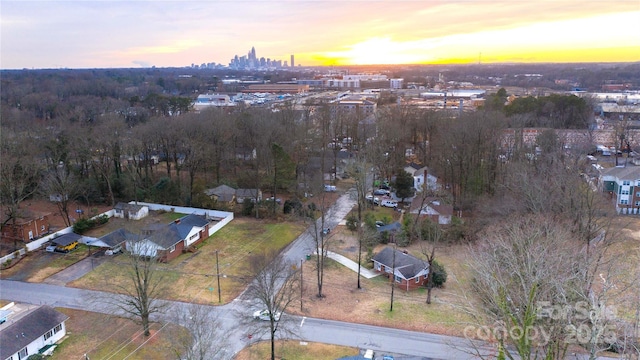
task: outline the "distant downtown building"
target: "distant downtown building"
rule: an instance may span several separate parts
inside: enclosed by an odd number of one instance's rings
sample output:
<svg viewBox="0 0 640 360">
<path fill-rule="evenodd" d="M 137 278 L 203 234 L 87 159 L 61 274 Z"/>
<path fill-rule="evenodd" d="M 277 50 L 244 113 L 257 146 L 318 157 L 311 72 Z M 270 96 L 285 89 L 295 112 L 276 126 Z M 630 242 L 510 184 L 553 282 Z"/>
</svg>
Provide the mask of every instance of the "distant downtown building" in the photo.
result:
<svg viewBox="0 0 640 360">
<path fill-rule="evenodd" d="M 252 47 L 250 51 L 246 55 L 240 56 L 236 55 L 231 59 L 229 64 L 229 68 L 234 69 L 241 70 L 264 69 L 278 69 L 288 67 L 286 61 L 284 61 L 284 66 L 282 60 L 277 60 L 263 57 L 259 58 L 257 57 L 255 47 Z M 295 66 L 294 65 L 294 57 L 295 56 L 291 55 L 291 67 Z"/>
</svg>

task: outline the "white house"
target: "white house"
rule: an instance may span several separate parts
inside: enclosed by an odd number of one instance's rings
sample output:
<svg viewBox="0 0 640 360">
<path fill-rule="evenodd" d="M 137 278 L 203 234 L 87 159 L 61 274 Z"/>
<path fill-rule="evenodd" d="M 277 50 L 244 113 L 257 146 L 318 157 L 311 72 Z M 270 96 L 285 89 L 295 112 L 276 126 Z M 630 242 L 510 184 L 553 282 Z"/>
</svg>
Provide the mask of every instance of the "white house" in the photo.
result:
<svg viewBox="0 0 640 360">
<path fill-rule="evenodd" d="M 434 175 L 430 174 L 429 170 L 426 166 L 415 171 L 413 175 L 414 181 L 414 187 L 417 192 L 421 192 L 425 189 L 436 191 L 439 187 L 437 182 L 439 180 Z M 425 183 L 425 178 L 426 180 L 426 186 Z"/>
<path fill-rule="evenodd" d="M 115 211 L 114 216 L 115 217 L 135 220 L 139 220 L 149 215 L 149 209 L 147 206 L 132 204 L 125 203 L 119 202 L 114 208 Z"/>
<path fill-rule="evenodd" d="M 7 360 L 23 360 L 34 354 L 50 355 L 56 347 L 56 343 L 66 336 L 65 321 L 70 317 L 46 305 L 36 305 L 11 303 L 0 309 L 0 321 L 4 321 L 0 325 L 0 359 Z"/>
</svg>

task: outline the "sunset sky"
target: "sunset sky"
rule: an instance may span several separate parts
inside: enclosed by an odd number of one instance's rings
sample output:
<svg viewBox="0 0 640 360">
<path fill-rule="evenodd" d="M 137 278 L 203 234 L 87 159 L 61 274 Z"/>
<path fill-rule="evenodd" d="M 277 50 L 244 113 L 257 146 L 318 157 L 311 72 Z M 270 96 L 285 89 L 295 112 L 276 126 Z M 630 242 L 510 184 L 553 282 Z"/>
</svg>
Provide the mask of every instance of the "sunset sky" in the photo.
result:
<svg viewBox="0 0 640 360">
<path fill-rule="evenodd" d="M 227 65 L 234 55 L 244 55 L 255 45 L 257 56 L 288 61 L 291 54 L 295 54 L 296 64 L 317 65 L 427 63 L 550 62 L 613 62 L 640 61 L 640 0 L 514 0 L 508 1 L 444 0 L 378 1 L 332 0 L 286 1 L 252 0 L 167 1 L 163 0 L 97 1 L 88 0 L 60 1 L 1 0 L 0 5 L 0 68 L 97 68 L 114 67 L 181 66 L 213 62 Z"/>
</svg>

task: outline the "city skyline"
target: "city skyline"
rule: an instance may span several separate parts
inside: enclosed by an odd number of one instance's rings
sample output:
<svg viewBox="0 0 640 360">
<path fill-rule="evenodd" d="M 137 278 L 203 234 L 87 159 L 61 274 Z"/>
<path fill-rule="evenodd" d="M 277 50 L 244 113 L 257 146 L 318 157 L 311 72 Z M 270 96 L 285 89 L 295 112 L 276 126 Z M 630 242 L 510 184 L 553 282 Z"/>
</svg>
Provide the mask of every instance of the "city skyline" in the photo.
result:
<svg viewBox="0 0 640 360">
<path fill-rule="evenodd" d="M 535 0 L 514 2 L 498 1 L 375 1 L 371 2 L 322 0 L 300 1 L 187 2 L 138 0 L 126 2 L 104 0 L 100 1 L 3 1 L 0 16 L 1 44 L 0 69 L 43 68 L 176 67 L 213 62 L 227 66 L 234 56 L 253 46 L 260 49 L 261 56 L 273 59 L 288 59 L 295 53 L 295 63 L 309 66 L 328 65 L 529 62 L 621 62 L 640 61 L 640 7 L 637 0 L 607 1 Z"/>
</svg>

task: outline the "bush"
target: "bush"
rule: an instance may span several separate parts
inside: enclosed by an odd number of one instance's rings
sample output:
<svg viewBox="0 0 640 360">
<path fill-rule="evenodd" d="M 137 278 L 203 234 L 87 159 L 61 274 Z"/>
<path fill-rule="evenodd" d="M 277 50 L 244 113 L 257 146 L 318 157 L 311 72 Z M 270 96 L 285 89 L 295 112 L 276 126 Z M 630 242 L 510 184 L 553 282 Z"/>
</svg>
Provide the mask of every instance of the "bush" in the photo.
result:
<svg viewBox="0 0 640 360">
<path fill-rule="evenodd" d="M 250 216 L 253 214 L 255 203 L 249 200 L 244 200 L 246 201 L 243 201 L 242 211 L 242 215 L 246 216 Z"/>
<path fill-rule="evenodd" d="M 82 218 L 75 222 L 73 226 L 73 231 L 78 234 L 82 234 L 91 229 L 106 223 L 109 221 L 109 217 L 106 215 L 102 215 L 92 219 Z"/>
<path fill-rule="evenodd" d="M 349 231 L 354 232 L 357 230 L 358 222 L 357 218 L 354 214 L 350 214 L 347 218 L 346 221 L 346 226 Z"/>
<path fill-rule="evenodd" d="M 432 263 L 432 279 L 433 286 L 439 288 L 443 287 L 447 279 L 447 273 L 443 265 L 442 265 L 435 260 Z"/>
<path fill-rule="evenodd" d="M 290 199 L 292 200 L 287 200 L 284 202 L 283 209 L 283 213 L 285 214 L 289 214 L 294 212 L 294 211 L 298 212 L 302 208 L 302 204 L 299 200 L 295 199 Z"/>
</svg>

